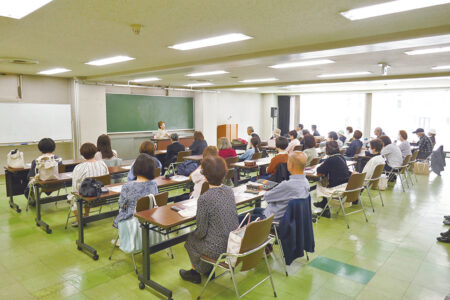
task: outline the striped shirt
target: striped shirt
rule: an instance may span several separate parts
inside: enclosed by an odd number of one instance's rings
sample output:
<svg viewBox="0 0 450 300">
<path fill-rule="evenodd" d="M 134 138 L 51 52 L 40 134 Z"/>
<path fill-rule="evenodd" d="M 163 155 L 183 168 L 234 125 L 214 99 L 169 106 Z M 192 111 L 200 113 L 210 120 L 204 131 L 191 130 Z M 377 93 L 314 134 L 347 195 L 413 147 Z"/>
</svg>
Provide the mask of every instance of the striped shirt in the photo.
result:
<svg viewBox="0 0 450 300">
<path fill-rule="evenodd" d="M 84 179 L 91 177 L 96 177 L 105 175 L 109 174 L 109 170 L 104 161 L 100 160 L 101 161 L 88 162 L 84 162 L 76 166 L 73 171 L 72 178 L 72 192 L 74 193 L 78 192 L 81 185 Z"/>
</svg>

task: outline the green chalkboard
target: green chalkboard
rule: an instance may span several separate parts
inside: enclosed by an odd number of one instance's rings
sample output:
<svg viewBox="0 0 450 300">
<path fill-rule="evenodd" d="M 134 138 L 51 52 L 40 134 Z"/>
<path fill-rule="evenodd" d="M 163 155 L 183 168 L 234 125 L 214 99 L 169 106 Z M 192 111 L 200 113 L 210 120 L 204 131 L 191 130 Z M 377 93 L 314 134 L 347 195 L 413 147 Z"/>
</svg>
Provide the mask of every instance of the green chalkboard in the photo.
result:
<svg viewBox="0 0 450 300">
<path fill-rule="evenodd" d="M 193 129 L 194 125 L 193 116 L 194 112 L 193 107 L 193 98 L 181 97 L 149 96 L 141 95 L 106 94 L 107 133 L 149 131 L 158 129 L 158 121 L 165 121 L 167 129 Z"/>
</svg>

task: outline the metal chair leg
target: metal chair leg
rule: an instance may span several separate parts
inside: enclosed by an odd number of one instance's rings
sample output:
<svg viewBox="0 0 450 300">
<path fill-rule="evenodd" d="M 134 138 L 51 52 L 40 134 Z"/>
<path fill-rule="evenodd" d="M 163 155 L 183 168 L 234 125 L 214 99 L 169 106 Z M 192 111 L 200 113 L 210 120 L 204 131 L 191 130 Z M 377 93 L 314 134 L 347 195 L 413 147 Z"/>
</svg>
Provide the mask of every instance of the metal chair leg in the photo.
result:
<svg viewBox="0 0 450 300">
<path fill-rule="evenodd" d="M 379 196 L 381 200 L 382 205 L 384 208 L 384 204 L 381 192 L 379 188 L 377 188 L 379 195 Z"/>
<path fill-rule="evenodd" d="M 212 277 L 215 272 L 219 262 L 220 258 L 219 256 L 219 258 L 214 265 L 212 270 L 209 275 L 207 280 L 200 293 L 198 297 L 197 296 L 197 300 L 199 300 L 204 292 L 206 288 L 206 287 L 211 280 Z M 232 272 L 232 271 L 233 270 L 229 271 Z M 231 263 L 230 266 L 231 268 Z"/>
<path fill-rule="evenodd" d="M 373 204 L 372 197 L 370 191 L 370 185 L 367 185 L 366 188 L 369 198 L 372 208 L 373 212 L 375 212 Z"/>
<path fill-rule="evenodd" d="M 115 240 L 114 241 L 114 242 L 109 258 L 110 261 L 112 258 L 113 253 L 116 247 L 117 242 L 119 238 L 119 234 L 117 234 L 117 236 Z M 134 256 L 133 259 L 134 261 Z"/>
<path fill-rule="evenodd" d="M 137 275 L 138 273 L 137 267 L 135 259 L 135 254 L 134 253 L 130 254 L 132 255 L 132 259 L 134 264 L 135 272 Z"/>
<path fill-rule="evenodd" d="M 65 230 L 67 230 L 67 228 L 70 217 L 72 210 L 72 205 L 69 205 L 69 212 L 67 217 L 65 226 Z"/>
<path fill-rule="evenodd" d="M 367 223 L 368 221 L 368 220 L 365 210 L 363 202 L 358 195 L 358 199 L 361 204 L 362 208 L 366 221 Z"/>
<path fill-rule="evenodd" d="M 345 211 L 344 206 L 342 201 L 342 197 L 340 196 L 339 195 L 339 200 L 341 208 L 343 212 L 347 225 L 348 229 L 350 228 L 347 217 Z"/>
<path fill-rule="evenodd" d="M 275 236 L 277 242 L 280 250 L 280 253 L 282 264 L 284 268 L 286 276 L 288 276 L 287 267 L 285 262 L 284 251 L 283 251 L 281 242 L 278 236 L 277 229 L 275 224 L 272 224 L 274 228 Z"/>
<path fill-rule="evenodd" d="M 267 256 L 264 250 L 263 254 L 264 252 L 264 257 L 267 269 L 269 274 L 269 278 L 271 283 L 274 295 L 274 297 L 278 297 L 277 296 L 273 280 L 270 267 L 268 263 Z"/>
<path fill-rule="evenodd" d="M 230 256 L 229 258 L 228 256 L 228 263 L 230 274 L 231 272 L 231 277 L 233 282 L 234 288 L 235 286 L 235 291 L 238 299 L 240 299 L 239 291 L 238 288 L 234 274 L 232 267 L 231 260 Z"/>
</svg>

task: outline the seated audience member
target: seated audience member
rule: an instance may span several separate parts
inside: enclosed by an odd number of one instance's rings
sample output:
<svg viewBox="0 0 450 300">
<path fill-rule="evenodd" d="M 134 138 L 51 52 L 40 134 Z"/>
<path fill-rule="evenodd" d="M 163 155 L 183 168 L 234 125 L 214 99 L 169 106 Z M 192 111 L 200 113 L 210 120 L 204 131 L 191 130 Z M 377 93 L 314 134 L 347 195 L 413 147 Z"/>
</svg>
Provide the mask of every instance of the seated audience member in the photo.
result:
<svg viewBox="0 0 450 300">
<path fill-rule="evenodd" d="M 375 139 L 370 141 L 370 147 L 369 152 L 373 155 L 371 159 L 367 162 L 363 169 L 362 173 L 366 173 L 366 180 L 367 180 L 371 179 L 374 171 L 376 167 L 380 164 L 385 164 L 385 160 L 383 156 L 380 153 L 383 147 L 383 142 L 379 139 Z"/>
<path fill-rule="evenodd" d="M 380 138 L 380 137 L 385 135 L 385 133 L 383 131 L 381 127 L 376 127 L 374 131 L 374 133 L 376 137 L 376 138 Z"/>
<path fill-rule="evenodd" d="M 248 136 L 249 136 L 248 141 L 250 144 L 250 140 L 252 137 L 256 137 L 255 136 L 259 138 L 259 135 L 257 134 L 252 126 L 248 126 L 247 128 L 247 132 Z"/>
<path fill-rule="evenodd" d="M 316 150 L 316 143 L 315 138 L 311 135 L 309 134 L 304 136 L 304 143 L 303 147 L 304 149 L 303 151 L 307 157 L 306 166 L 309 166 L 311 162 L 313 159 L 318 157 L 318 154 Z"/>
<path fill-rule="evenodd" d="M 348 147 L 345 153 L 346 158 L 351 159 L 356 155 L 359 154 L 363 145 L 363 144 L 360 139 L 362 138 L 362 132 L 356 129 L 353 135 L 352 141 Z"/>
<path fill-rule="evenodd" d="M 239 226 L 234 194 L 232 188 L 222 184 L 227 171 L 225 160 L 217 156 L 210 156 L 202 161 L 202 172 L 211 188 L 199 197 L 197 202 L 196 229 L 188 235 L 185 245 L 188 254 L 193 268 L 189 270 L 180 269 L 179 273 L 182 279 L 188 281 L 199 284 L 201 281 L 201 274 L 208 274 L 212 269 L 211 265 L 200 260 L 202 254 L 212 259 L 217 259 L 221 254 L 226 252 L 227 248 L 229 233 L 234 230 Z"/>
<path fill-rule="evenodd" d="M 145 153 L 141 153 L 137 158 L 134 164 L 134 173 L 137 178 L 135 181 L 131 181 L 124 184 L 121 191 L 119 201 L 119 212 L 114 221 L 114 227 L 118 229 L 118 223 L 132 217 L 136 210 L 136 205 L 138 200 L 143 197 L 151 194 L 155 195 L 158 194 L 158 190 L 157 183 L 153 180 L 155 176 L 155 161 L 153 157 Z"/>
<path fill-rule="evenodd" d="M 328 141 L 329 141 L 333 140 L 337 142 L 340 149 L 343 147 L 343 143 L 338 137 L 337 133 L 334 131 L 332 131 L 328 133 Z"/>
<path fill-rule="evenodd" d="M 346 187 L 351 174 L 344 156 L 340 154 L 339 147 L 336 141 L 328 141 L 326 144 L 326 154 L 328 157 L 317 169 L 317 174 L 328 179 L 328 185 L 324 186 L 320 181 L 317 185 L 317 198 L 323 197 L 322 201 L 314 203 L 315 207 L 325 208 L 327 202 L 327 198 L 331 196 L 336 191 L 344 191 Z M 328 207 L 327 210 L 323 212 L 322 216 L 329 218 L 331 214 Z"/>
<path fill-rule="evenodd" d="M 345 131 L 341 130 L 338 132 L 338 137 L 340 141 L 341 141 L 344 146 L 345 143 L 347 138 L 346 137 L 344 134 L 344 132 Z"/>
<path fill-rule="evenodd" d="M 312 125 L 311 127 L 312 131 L 312 135 L 315 136 L 320 136 L 320 134 L 317 130 L 317 125 Z"/>
<path fill-rule="evenodd" d="M 149 155 L 154 161 L 155 164 L 155 168 L 160 168 L 161 172 L 163 171 L 162 165 L 160 161 L 155 157 L 155 148 L 156 150 L 155 144 L 151 141 L 145 141 L 140 144 L 139 152 L 140 154 L 144 153 Z M 128 181 L 132 181 L 137 179 L 136 175 L 134 173 L 134 166 L 135 162 L 134 161 L 127 176 Z"/>
<path fill-rule="evenodd" d="M 168 138 L 170 137 L 169 133 L 165 130 L 166 127 L 165 122 L 161 121 L 159 121 L 158 124 L 158 130 L 154 137 L 155 139 L 159 139 Z"/>
<path fill-rule="evenodd" d="M 237 157 L 235 149 L 233 149 L 231 144 L 228 138 L 224 137 L 221 137 L 218 142 L 219 156 L 225 159 L 225 158 L 232 157 Z"/>
<path fill-rule="evenodd" d="M 429 137 L 432 143 L 433 147 L 433 149 L 436 144 L 436 130 L 434 129 L 430 129 L 429 132 Z"/>
<path fill-rule="evenodd" d="M 239 160 L 242 161 L 247 160 L 251 160 L 254 154 L 257 153 L 261 152 L 259 148 L 259 146 L 260 142 L 258 137 L 252 137 L 250 141 L 250 146 L 243 154 L 239 156 Z"/>
<path fill-rule="evenodd" d="M 108 159 L 118 158 L 118 156 L 117 151 L 113 150 L 112 150 L 110 137 L 107 135 L 103 134 L 98 137 L 97 142 L 97 147 L 98 151 L 95 155 L 95 159 L 98 160 L 110 160 Z"/>
<path fill-rule="evenodd" d="M 298 124 L 295 130 L 297 131 L 297 137 L 299 138 L 303 138 L 303 128 L 304 128 L 303 124 Z"/>
<path fill-rule="evenodd" d="M 388 136 L 381 136 L 380 139 L 383 143 L 383 148 L 380 153 L 386 159 L 386 163 L 385 170 L 388 171 L 392 170 L 392 168 L 398 168 L 402 166 L 403 162 L 402 154 L 400 149 L 397 145 L 393 144 Z"/>
<path fill-rule="evenodd" d="M 279 221 L 283 217 L 288 206 L 289 201 L 293 199 L 303 199 L 308 198 L 310 190 L 309 183 L 304 173 L 304 171 L 306 164 L 306 155 L 302 152 L 297 151 L 289 155 L 287 164 L 289 173 L 291 174 L 288 180 L 283 181 L 271 190 L 266 192 L 264 196 L 264 199 L 268 204 L 266 208 L 255 208 L 251 215 L 251 219 L 254 220 L 258 217 L 262 219 L 269 217 L 273 214 L 274 216 L 274 221 Z M 245 215 L 245 214 L 239 216 L 241 222 Z"/>
<path fill-rule="evenodd" d="M 289 154 L 293 152 L 295 147 L 299 145 L 300 145 L 300 141 L 297 138 L 297 132 L 294 130 L 293 130 L 289 132 L 289 139 L 290 141 L 288 146 L 286 149 L 286 150 L 288 153 Z"/>
<path fill-rule="evenodd" d="M 201 172 L 201 166 L 199 166 L 195 171 L 191 173 L 190 178 L 194 185 L 193 191 L 190 197 L 191 198 L 198 198 L 200 195 L 202 188 L 203 184 L 206 180 L 206 179 Z M 218 150 L 216 146 L 207 146 L 203 152 L 203 160 L 210 156 L 218 156 Z"/>
<path fill-rule="evenodd" d="M 350 143 L 353 139 L 353 128 L 351 126 L 347 126 L 346 128 L 347 136 L 346 134 L 346 139 L 347 143 Z"/>
<path fill-rule="evenodd" d="M 419 152 L 417 158 L 422 160 L 426 159 L 431 155 L 433 148 L 432 142 L 429 137 L 427 137 L 424 133 L 424 129 L 420 128 L 417 129 L 417 130 L 412 133 L 417 134 L 418 138 L 419 136 L 418 149 Z"/>
<path fill-rule="evenodd" d="M 188 148 L 192 151 L 192 155 L 199 155 L 203 153 L 204 149 L 208 146 L 206 141 L 205 140 L 203 135 L 202 132 L 198 131 L 195 131 L 194 134 L 194 141 L 192 145 Z"/>
<path fill-rule="evenodd" d="M 276 140 L 276 148 L 278 152 L 276 156 L 272 158 L 265 172 L 272 175 L 275 174 L 277 168 L 280 163 L 287 163 L 288 159 L 288 154 L 286 150 L 288 146 L 289 143 L 286 137 L 278 137 Z"/>
<path fill-rule="evenodd" d="M 172 143 L 167 147 L 166 160 L 166 166 L 168 166 L 172 163 L 176 162 L 177 158 L 179 152 L 184 151 L 185 151 L 185 146 L 178 142 L 179 137 L 177 133 L 171 133 L 170 138 Z"/>
<path fill-rule="evenodd" d="M 399 143 L 398 147 L 400 148 L 402 155 L 403 159 L 407 156 L 412 154 L 410 144 L 407 139 L 408 137 L 408 136 L 406 132 L 407 131 L 401 130 L 400 129 L 398 138 L 400 143 Z"/>
<path fill-rule="evenodd" d="M 273 134 L 269 141 L 268 142 L 268 147 L 273 148 L 275 148 L 276 147 L 275 142 L 276 144 L 276 139 L 281 136 L 281 129 L 277 128 L 275 128 L 273 132 Z"/>
<path fill-rule="evenodd" d="M 79 190 L 84 179 L 93 177 L 97 177 L 109 174 L 108 168 L 103 160 L 96 160 L 95 155 L 98 149 L 94 144 L 90 143 L 86 143 L 81 146 L 80 150 L 80 154 L 84 157 L 86 161 L 82 163 L 77 165 L 74 169 L 72 175 L 72 193 L 77 193 Z M 74 200 L 73 202 L 72 207 L 73 214 L 75 215 L 76 221 L 72 223 L 73 228 L 74 227 L 78 226 L 78 217 L 77 206 Z M 90 207 L 88 205 L 84 205 L 85 209 L 84 216 L 89 216 Z M 69 198 L 74 199 L 74 196 Z"/>
</svg>

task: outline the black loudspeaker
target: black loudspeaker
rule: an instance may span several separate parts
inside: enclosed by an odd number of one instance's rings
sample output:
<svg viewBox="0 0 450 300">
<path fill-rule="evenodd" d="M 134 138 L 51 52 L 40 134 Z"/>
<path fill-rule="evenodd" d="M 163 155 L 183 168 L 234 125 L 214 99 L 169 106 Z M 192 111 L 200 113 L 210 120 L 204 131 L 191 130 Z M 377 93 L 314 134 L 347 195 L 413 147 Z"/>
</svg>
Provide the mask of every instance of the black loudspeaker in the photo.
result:
<svg viewBox="0 0 450 300">
<path fill-rule="evenodd" d="M 278 117 L 278 108 L 276 107 L 271 107 L 271 118 L 275 118 Z"/>
</svg>

